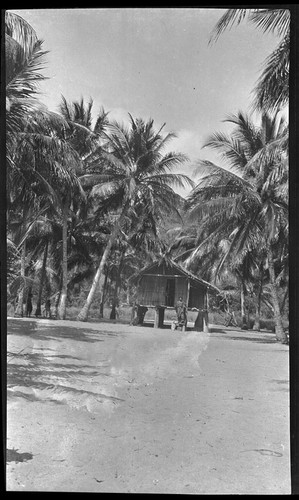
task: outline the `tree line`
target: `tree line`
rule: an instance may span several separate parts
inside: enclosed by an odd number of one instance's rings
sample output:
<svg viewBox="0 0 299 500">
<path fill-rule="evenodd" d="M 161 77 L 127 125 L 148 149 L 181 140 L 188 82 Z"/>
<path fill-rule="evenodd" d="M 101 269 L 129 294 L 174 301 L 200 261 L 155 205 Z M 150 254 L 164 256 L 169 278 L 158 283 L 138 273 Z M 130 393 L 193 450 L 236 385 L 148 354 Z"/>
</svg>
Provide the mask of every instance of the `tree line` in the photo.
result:
<svg viewBox="0 0 299 500">
<path fill-rule="evenodd" d="M 166 254 L 194 273 L 214 283 L 224 290 L 228 282 L 240 295 L 240 310 L 244 329 L 248 320 L 244 310 L 249 296 L 255 307 L 255 330 L 260 328 L 261 304 L 267 304 L 273 315 L 277 340 L 287 342 L 282 320 L 288 297 L 288 124 L 281 111 L 288 105 L 289 36 L 290 12 L 284 9 L 228 9 L 214 28 L 210 41 L 215 43 L 226 28 L 246 20 L 265 32 L 270 31 L 277 35 L 278 46 L 265 62 L 263 71 L 254 90 L 253 108 L 260 118 L 253 120 L 252 115 L 241 111 L 224 119 L 232 126 L 232 133 L 214 132 L 203 146 L 219 153 L 219 165 L 200 158 L 197 162 L 197 181 L 176 171 L 189 160 L 183 153 L 169 151 L 169 145 L 176 135 L 156 128 L 153 119 L 135 118 L 129 114 L 128 126 L 110 119 L 108 112 L 103 108 L 93 117 L 93 99 L 69 102 L 62 96 L 57 113 L 51 112 L 39 101 L 38 84 L 45 78 L 43 74 L 47 55 L 34 29 L 20 16 L 7 12 L 5 17 L 6 81 L 7 248 L 8 301 L 17 301 L 15 314 L 24 315 L 26 302 L 34 290 L 36 301 L 35 316 L 42 315 L 42 303 L 47 299 L 52 299 L 59 318 L 65 320 L 68 300 L 84 282 L 89 291 L 83 299 L 77 319 L 86 322 L 92 304 L 100 291 L 100 314 L 107 298 L 107 282 L 112 283 L 114 301 L 122 291 L 131 302 L 134 290 L 134 280 L 141 268 Z M 183 199 L 176 189 L 189 187 L 190 193 Z"/>
</svg>

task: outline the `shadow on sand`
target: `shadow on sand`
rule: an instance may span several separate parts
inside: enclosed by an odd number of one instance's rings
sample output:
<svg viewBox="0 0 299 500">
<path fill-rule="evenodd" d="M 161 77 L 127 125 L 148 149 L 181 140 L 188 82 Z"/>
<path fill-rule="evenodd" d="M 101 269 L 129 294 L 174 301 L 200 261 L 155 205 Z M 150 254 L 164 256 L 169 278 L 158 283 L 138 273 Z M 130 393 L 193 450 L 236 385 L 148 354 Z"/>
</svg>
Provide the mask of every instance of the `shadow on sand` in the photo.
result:
<svg viewBox="0 0 299 500">
<path fill-rule="evenodd" d="M 117 336 L 117 333 L 102 330 L 88 329 L 86 328 L 82 329 L 82 323 L 78 323 L 78 327 L 63 325 L 63 326 L 55 324 L 55 321 L 48 320 L 44 322 L 36 321 L 23 321 L 12 319 L 8 319 L 7 324 L 7 335 L 14 334 L 22 336 L 28 336 L 39 339 L 51 339 L 60 340 L 69 339 L 83 342 L 96 343 L 94 342 L 104 341 L 104 338 L 99 338 L 108 336 L 113 337 Z"/>
<path fill-rule="evenodd" d="M 269 331 L 264 331 L 242 330 L 236 327 L 215 326 L 213 325 L 210 330 L 211 337 L 216 333 L 215 337 L 219 335 L 219 338 L 223 339 L 241 341 L 245 341 L 254 343 L 267 344 L 278 344 L 275 334 Z"/>
</svg>

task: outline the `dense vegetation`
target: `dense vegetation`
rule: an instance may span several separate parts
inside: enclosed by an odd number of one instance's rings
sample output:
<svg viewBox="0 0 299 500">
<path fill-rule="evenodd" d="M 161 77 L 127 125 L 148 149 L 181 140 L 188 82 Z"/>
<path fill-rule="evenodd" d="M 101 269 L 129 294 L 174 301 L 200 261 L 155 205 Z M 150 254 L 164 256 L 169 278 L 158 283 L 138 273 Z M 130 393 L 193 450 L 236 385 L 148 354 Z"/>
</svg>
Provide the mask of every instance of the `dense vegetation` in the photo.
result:
<svg viewBox="0 0 299 500">
<path fill-rule="evenodd" d="M 215 41 L 227 27 L 247 19 L 260 29 L 276 33 L 279 39 L 278 48 L 268 58 L 255 90 L 254 106 L 261 119 L 253 121 L 252 116 L 242 111 L 226 118 L 234 126 L 231 135 L 214 132 L 204 146 L 219 152 L 219 165 L 203 160 L 198 160 L 199 179 L 196 183 L 176 170 L 188 160 L 184 154 L 168 151 L 173 136 L 155 128 L 154 120 L 130 117 L 128 127 L 109 119 L 109 114 L 103 109 L 93 117 L 93 100 L 69 102 L 62 96 L 58 113 L 51 112 L 38 100 L 38 84 L 42 79 L 46 54 L 33 28 L 19 16 L 6 12 L 6 57 L 7 253 L 8 300 L 16 315 L 25 315 L 31 296 L 36 317 L 43 314 L 43 304 L 50 299 L 53 313 L 62 320 L 75 312 L 78 320 L 85 321 L 89 316 L 103 317 L 106 306 L 111 306 L 113 319 L 117 302 L 130 304 L 134 300 L 136 277 L 140 269 L 162 255 L 168 255 L 194 273 L 215 284 L 222 290 L 222 296 L 213 306 L 221 322 L 221 299 L 235 313 L 241 327 L 258 329 L 265 326 L 265 319 L 273 319 L 277 340 L 287 342 L 285 327 L 288 316 L 288 125 L 281 112 L 288 102 L 289 42 L 289 11 L 280 9 L 230 9 L 222 16 L 211 37 Z M 176 187 L 190 187 L 190 193 L 185 200 L 177 194 Z"/>
</svg>

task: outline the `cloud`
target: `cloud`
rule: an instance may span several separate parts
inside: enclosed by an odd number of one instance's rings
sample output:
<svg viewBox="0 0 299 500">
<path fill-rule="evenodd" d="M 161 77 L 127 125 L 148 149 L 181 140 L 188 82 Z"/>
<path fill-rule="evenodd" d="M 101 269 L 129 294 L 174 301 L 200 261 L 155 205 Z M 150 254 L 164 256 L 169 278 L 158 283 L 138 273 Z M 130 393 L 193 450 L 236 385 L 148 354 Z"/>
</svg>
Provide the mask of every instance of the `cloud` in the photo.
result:
<svg viewBox="0 0 299 500">
<path fill-rule="evenodd" d="M 199 134 L 196 130 L 181 129 L 176 132 L 177 137 L 173 140 L 170 146 L 171 149 L 184 154 L 188 157 L 191 162 L 199 158 L 202 154 L 202 147 L 203 143 L 202 139 Z"/>
</svg>

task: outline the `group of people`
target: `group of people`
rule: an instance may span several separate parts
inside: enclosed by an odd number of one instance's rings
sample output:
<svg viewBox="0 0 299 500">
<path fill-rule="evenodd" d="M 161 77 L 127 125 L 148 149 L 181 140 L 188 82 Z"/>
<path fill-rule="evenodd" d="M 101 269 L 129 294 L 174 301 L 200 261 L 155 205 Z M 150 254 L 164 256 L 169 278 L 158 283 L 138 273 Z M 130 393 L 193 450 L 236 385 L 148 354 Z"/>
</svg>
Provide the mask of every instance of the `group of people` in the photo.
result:
<svg viewBox="0 0 299 500">
<path fill-rule="evenodd" d="M 173 329 L 187 326 L 187 307 L 182 297 L 180 297 L 176 304 L 175 309 L 177 317 L 177 321 L 173 323 Z M 138 305 L 136 301 L 135 301 L 132 306 L 131 316 L 131 320 L 130 324 L 135 325 L 142 325 L 144 318 L 146 312 L 147 312 L 148 308 L 143 306 Z"/>
<path fill-rule="evenodd" d="M 30 318 L 33 310 L 32 299 L 33 296 L 31 292 L 29 292 L 27 297 L 26 304 L 25 312 L 25 316 Z M 51 312 L 51 302 L 49 298 L 47 299 L 46 299 L 44 308 L 43 312 L 43 316 L 46 318 L 50 318 L 52 317 Z M 35 315 L 38 316 L 37 312 L 36 311 Z"/>
</svg>

